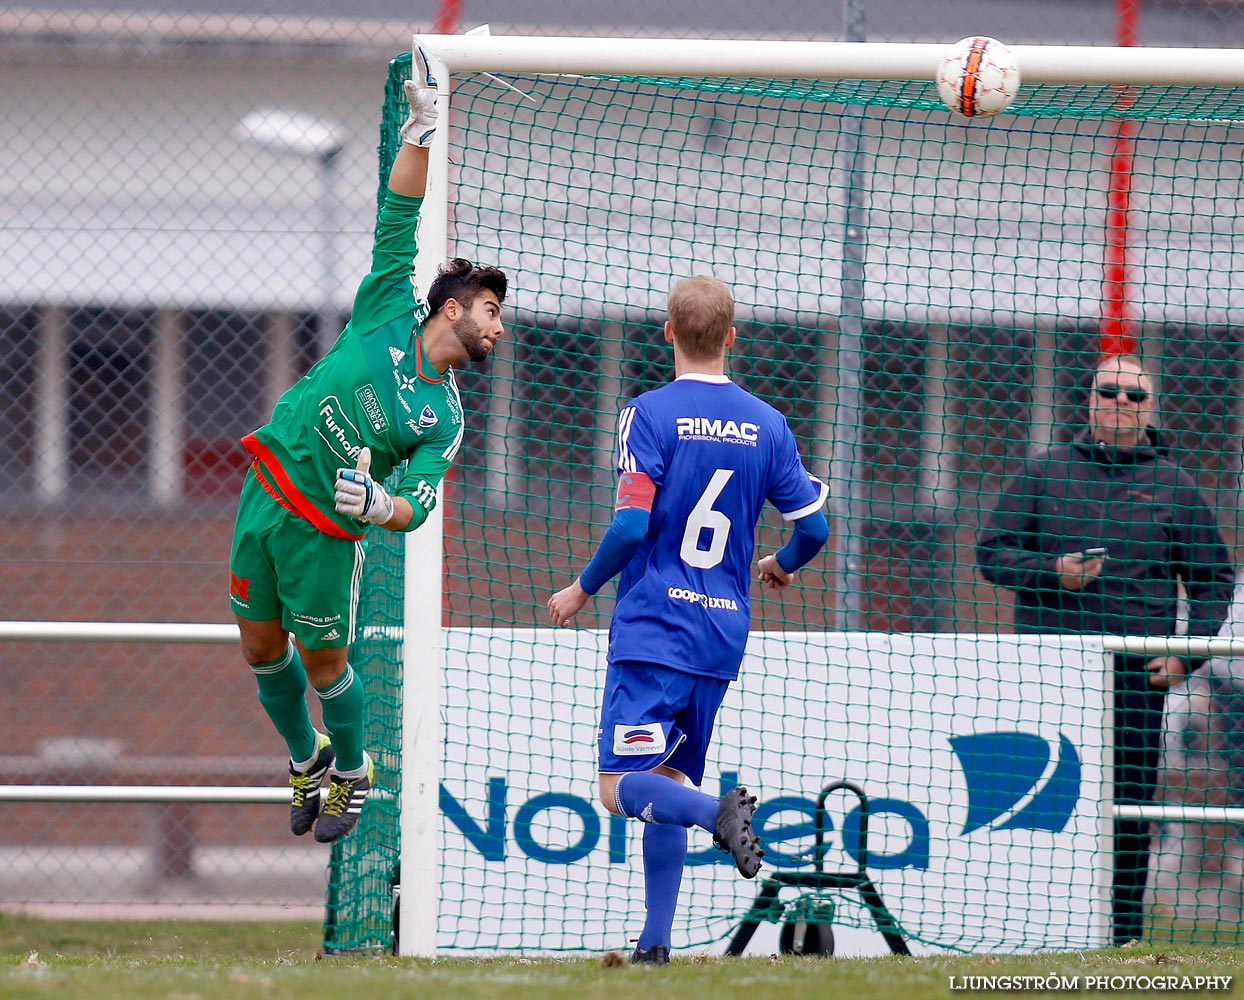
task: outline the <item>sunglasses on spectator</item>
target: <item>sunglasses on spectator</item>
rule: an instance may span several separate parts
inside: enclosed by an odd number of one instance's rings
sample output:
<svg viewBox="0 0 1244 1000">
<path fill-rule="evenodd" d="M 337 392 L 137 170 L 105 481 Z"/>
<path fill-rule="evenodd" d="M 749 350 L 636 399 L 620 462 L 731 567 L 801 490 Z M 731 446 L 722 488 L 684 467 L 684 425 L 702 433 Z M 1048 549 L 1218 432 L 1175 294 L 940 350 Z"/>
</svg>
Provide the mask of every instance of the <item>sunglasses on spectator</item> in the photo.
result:
<svg viewBox="0 0 1244 1000">
<path fill-rule="evenodd" d="M 1132 388 L 1124 389 L 1117 385 L 1108 384 L 1096 387 L 1097 396 L 1107 400 L 1115 400 L 1122 392 L 1131 403 L 1139 404 L 1145 402 L 1149 397 L 1149 393 L 1141 388 Z"/>
</svg>

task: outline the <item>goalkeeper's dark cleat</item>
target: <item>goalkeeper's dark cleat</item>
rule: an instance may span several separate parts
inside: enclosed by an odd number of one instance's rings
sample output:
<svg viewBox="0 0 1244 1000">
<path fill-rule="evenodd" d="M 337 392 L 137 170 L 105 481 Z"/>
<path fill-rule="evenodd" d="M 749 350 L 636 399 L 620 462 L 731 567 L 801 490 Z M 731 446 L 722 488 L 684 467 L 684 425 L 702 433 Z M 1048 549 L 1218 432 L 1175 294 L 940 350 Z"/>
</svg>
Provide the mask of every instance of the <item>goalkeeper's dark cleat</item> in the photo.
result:
<svg viewBox="0 0 1244 1000">
<path fill-rule="evenodd" d="M 334 772 L 330 776 L 328 792 L 315 826 L 314 837 L 319 843 L 330 843 L 349 833 L 357 823 L 363 805 L 373 786 L 375 767 L 369 755 L 366 775 L 353 779 L 344 777 Z"/>
<path fill-rule="evenodd" d="M 333 762 L 335 755 L 328 736 L 316 731 L 316 755 L 312 764 L 306 771 L 296 771 L 292 759 L 289 766 L 290 780 L 293 791 L 290 813 L 290 828 L 295 835 L 301 836 L 310 830 L 319 813 L 321 804 L 320 787 L 323 779 Z"/>
<path fill-rule="evenodd" d="M 714 845 L 731 855 L 740 873 L 746 878 L 752 879 L 758 874 L 764 852 L 757 837 L 750 826 L 756 805 L 756 797 L 748 793 L 746 788 L 735 787 L 720 798 L 714 833 Z"/>
<path fill-rule="evenodd" d="M 643 951 L 636 949 L 630 959 L 630 964 L 635 965 L 662 966 L 670 964 L 670 951 L 668 947 L 663 945 L 655 945 Z"/>
</svg>

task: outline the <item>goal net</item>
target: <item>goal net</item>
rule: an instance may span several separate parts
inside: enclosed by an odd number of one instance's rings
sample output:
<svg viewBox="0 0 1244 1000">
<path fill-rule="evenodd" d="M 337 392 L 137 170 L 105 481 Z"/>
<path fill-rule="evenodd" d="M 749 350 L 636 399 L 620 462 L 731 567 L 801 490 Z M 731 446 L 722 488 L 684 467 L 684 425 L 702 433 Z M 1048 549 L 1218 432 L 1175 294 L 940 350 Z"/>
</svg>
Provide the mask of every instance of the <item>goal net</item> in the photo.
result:
<svg viewBox="0 0 1244 1000">
<path fill-rule="evenodd" d="M 720 716 L 705 791 L 740 781 L 759 792 L 768 873 L 867 870 L 912 949 L 1030 950 L 1108 945 L 1112 854 L 1108 658 L 1099 639 L 1012 636 L 1012 594 L 985 584 L 975 565 L 976 532 L 1027 455 L 1070 437 L 1084 421 L 1087 383 L 1103 341 L 1154 360 L 1164 379 L 1163 436 L 1233 544 L 1239 503 L 1238 393 L 1244 252 L 1237 224 L 1244 90 L 1192 80 L 1221 66 L 1218 53 L 1120 62 L 1118 49 L 1066 65 L 1020 48 L 1025 85 L 1007 113 L 974 122 L 949 114 L 932 84 L 938 47 L 853 46 L 856 78 L 827 79 L 847 47 L 827 45 L 816 73 L 805 44 L 756 45 L 754 65 L 709 73 L 713 43 L 677 42 L 695 76 L 650 70 L 667 43 L 614 43 L 597 74 L 541 63 L 541 39 L 514 57 L 513 39 L 456 39 L 504 54 L 452 70 L 446 248 L 425 221 L 426 247 L 501 266 L 512 278 L 506 341 L 488 366 L 460 373 L 468 431 L 444 492 L 443 632 L 402 637 L 404 586 L 439 571 L 437 560 L 413 563 L 401 539 L 373 532 L 367 612 L 374 638 L 356 654 L 372 700 L 367 730 L 382 764 L 382 796 L 332 856 L 326 946 L 337 951 L 390 946 L 395 884 L 422 915 L 416 951 L 627 949 L 644 919 L 639 825 L 610 817 L 595 800 L 595 731 L 611 586 L 563 633 L 544 629 L 543 604 L 582 568 L 612 515 L 614 418 L 626 400 L 673 377 L 662 312 L 672 279 L 706 271 L 724 280 L 738 301 L 731 377 L 787 415 L 811 471 L 830 485 L 832 545 L 781 597 L 755 594 L 752 647 Z M 1229 826 L 1169 823 L 1157 830 L 1147 901 L 1151 930 L 1175 909 L 1190 878 L 1200 886 L 1195 917 L 1213 929 L 1240 916 L 1224 871 L 1238 852 Z M 752 906 L 757 890 L 694 830 L 673 946 L 722 950 Z M 1222 738 L 1158 791 L 1161 802 L 1237 806 L 1225 765 L 1233 737 L 1185 698 L 1189 731 Z M 831 910 L 836 934 L 875 929 L 878 915 L 853 888 L 784 894 L 761 922 Z M 391 64 L 381 131 L 380 176 L 385 177 L 403 117 L 408 56 Z M 402 751 L 400 717 L 414 699 L 438 728 L 436 761 Z M 397 796 L 433 820 L 417 846 L 402 842 Z M 867 818 L 853 794 L 836 792 L 818 810 L 819 789 L 843 777 L 858 783 L 871 800 Z M 928 74 L 888 70 L 900 49 L 924 52 Z M 758 531 L 759 551 L 782 544 L 782 523 L 769 516 Z"/>
</svg>

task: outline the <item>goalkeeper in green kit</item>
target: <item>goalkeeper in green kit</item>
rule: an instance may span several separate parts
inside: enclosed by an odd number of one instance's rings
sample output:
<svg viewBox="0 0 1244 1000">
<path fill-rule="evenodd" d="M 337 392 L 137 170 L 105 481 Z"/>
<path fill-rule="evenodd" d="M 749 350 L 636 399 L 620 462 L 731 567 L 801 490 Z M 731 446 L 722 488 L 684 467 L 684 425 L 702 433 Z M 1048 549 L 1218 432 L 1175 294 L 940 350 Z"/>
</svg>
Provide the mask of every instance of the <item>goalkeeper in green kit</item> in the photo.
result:
<svg viewBox="0 0 1244 1000">
<path fill-rule="evenodd" d="M 405 85 L 411 109 L 388 180 L 388 190 L 377 224 L 371 271 L 359 286 L 349 323 L 327 355 L 278 400 L 269 422 L 242 440 L 254 460 L 241 492 L 230 558 L 230 603 L 240 628 L 242 652 L 256 677 L 260 702 L 288 746 L 293 797 L 289 824 L 297 836 L 313 828 L 317 842 L 332 842 L 352 830 L 374 781 L 374 764 L 363 746 L 364 685 L 348 663 L 348 648 L 354 637 L 366 532 L 372 524 L 397 532 L 416 529 L 435 507 L 437 487 L 463 440 L 463 412 L 451 365 L 487 359 L 503 332 L 501 310 L 508 283 L 503 271 L 457 258 L 442 266 L 421 305 L 411 284 L 416 228 L 426 182 L 428 150 L 437 122 L 436 89 L 421 53 L 415 53 L 415 79 Z M 314 728 L 304 699 L 308 680 L 319 699 L 325 733 Z M 409 464 L 392 496 L 380 483 L 404 460 Z M 327 774 L 330 784 L 321 808 L 320 785 Z"/>
</svg>

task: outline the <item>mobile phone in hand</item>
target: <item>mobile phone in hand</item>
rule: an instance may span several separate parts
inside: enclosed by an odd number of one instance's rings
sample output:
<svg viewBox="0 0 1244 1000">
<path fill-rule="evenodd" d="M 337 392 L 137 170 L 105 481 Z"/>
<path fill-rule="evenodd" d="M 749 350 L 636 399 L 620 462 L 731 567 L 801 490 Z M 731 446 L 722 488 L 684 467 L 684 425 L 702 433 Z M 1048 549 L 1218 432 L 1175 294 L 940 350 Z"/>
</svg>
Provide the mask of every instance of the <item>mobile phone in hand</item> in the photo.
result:
<svg viewBox="0 0 1244 1000">
<path fill-rule="evenodd" d="M 1104 559 L 1108 557 L 1108 550 L 1104 547 L 1095 547 L 1093 548 L 1089 548 L 1084 551 L 1084 558 L 1086 559 L 1099 558 Z"/>
</svg>

